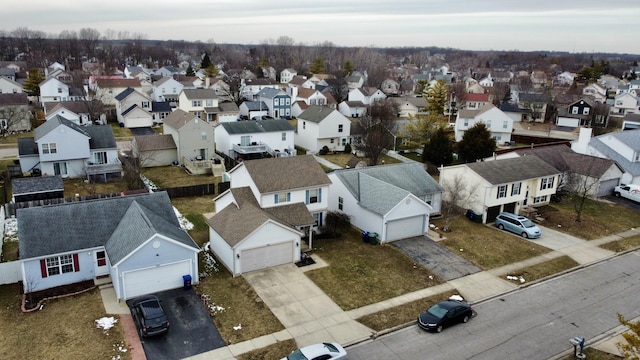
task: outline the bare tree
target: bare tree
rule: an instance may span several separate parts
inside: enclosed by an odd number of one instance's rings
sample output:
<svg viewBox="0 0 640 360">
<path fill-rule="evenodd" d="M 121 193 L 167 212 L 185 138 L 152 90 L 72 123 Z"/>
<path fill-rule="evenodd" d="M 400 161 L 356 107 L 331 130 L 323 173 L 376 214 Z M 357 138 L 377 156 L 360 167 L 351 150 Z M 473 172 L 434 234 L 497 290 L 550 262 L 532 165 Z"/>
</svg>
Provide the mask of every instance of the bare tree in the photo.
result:
<svg viewBox="0 0 640 360">
<path fill-rule="evenodd" d="M 377 165 L 384 151 L 390 149 L 393 145 L 396 125 L 394 120 L 397 118 L 398 108 L 397 104 L 391 99 L 379 100 L 370 106 L 368 114 L 359 119 L 364 131 L 363 144 L 359 145 L 369 159 L 369 165 Z"/>
<path fill-rule="evenodd" d="M 348 227 L 351 222 L 351 217 L 347 214 L 343 212 L 337 211 L 328 211 L 326 215 L 325 224 L 325 231 L 324 232 L 331 233 L 333 237 L 336 237 L 338 229 L 342 229 Z"/>
<path fill-rule="evenodd" d="M 478 185 L 469 185 L 461 174 L 457 174 L 452 178 L 441 181 L 441 184 L 444 190 L 442 200 L 442 212 L 445 222 L 445 224 L 442 230 L 446 232 L 451 231 L 450 226 L 451 222 L 463 216 L 464 212 L 463 206 L 466 204 L 473 203 L 476 198 L 476 189 Z"/>
<path fill-rule="evenodd" d="M 611 165 L 606 160 L 593 156 L 577 154 L 565 154 L 565 161 L 571 165 L 569 169 L 564 174 L 561 187 L 574 197 L 574 209 L 576 213 L 575 222 L 581 222 L 585 204 L 588 197 L 593 196 L 593 192 L 598 189 L 600 174 L 604 171 L 603 167 Z"/>
</svg>

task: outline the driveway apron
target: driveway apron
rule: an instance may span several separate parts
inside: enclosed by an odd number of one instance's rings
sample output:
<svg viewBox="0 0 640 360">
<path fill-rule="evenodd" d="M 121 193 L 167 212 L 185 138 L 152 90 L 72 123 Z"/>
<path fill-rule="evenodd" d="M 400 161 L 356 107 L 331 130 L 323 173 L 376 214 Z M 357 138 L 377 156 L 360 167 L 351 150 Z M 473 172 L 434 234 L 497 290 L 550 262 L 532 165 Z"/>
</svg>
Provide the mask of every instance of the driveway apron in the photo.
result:
<svg viewBox="0 0 640 360">
<path fill-rule="evenodd" d="M 389 243 L 393 246 L 397 248 L 412 259 L 418 264 L 429 270 L 445 281 L 456 279 L 468 275 L 476 273 L 482 270 L 472 263 L 425 236 L 420 236 L 396 241 Z"/>
</svg>

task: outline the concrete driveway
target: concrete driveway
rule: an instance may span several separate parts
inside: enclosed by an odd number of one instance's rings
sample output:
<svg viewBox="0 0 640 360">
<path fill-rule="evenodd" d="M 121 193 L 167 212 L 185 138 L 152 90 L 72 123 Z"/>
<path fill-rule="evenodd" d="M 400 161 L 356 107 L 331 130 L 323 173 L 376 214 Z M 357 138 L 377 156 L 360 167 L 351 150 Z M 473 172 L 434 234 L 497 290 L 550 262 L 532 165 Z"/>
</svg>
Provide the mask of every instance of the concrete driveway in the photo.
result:
<svg viewBox="0 0 640 360">
<path fill-rule="evenodd" d="M 147 360 L 162 359 L 181 359 L 226 346 L 200 298 L 193 289 L 186 290 L 182 288 L 166 291 L 155 294 L 160 300 L 170 322 L 170 329 L 167 334 L 154 337 L 142 338 L 141 340 Z M 131 303 L 130 299 L 127 304 Z"/>
<path fill-rule="evenodd" d="M 472 263 L 425 236 L 415 237 L 391 242 L 390 244 L 411 258 L 417 263 L 429 270 L 444 280 L 448 281 L 479 272 L 482 270 Z"/>
</svg>

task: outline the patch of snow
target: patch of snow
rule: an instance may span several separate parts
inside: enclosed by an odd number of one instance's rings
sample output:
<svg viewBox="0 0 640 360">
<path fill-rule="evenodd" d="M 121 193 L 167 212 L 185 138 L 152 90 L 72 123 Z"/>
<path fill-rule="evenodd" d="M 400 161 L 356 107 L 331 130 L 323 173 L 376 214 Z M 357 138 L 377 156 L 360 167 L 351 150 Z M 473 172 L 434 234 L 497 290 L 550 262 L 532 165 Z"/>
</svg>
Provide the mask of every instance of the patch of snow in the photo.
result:
<svg viewBox="0 0 640 360">
<path fill-rule="evenodd" d="M 158 187 L 150 180 L 143 175 L 141 175 L 141 179 L 145 185 L 147 189 L 151 192 L 158 190 Z"/>
<path fill-rule="evenodd" d="M 448 298 L 451 300 L 464 301 L 464 298 L 461 296 L 457 294 L 453 294 L 455 295 L 452 295 Z"/>
<path fill-rule="evenodd" d="M 14 216 L 5 220 L 4 237 L 4 238 L 6 242 L 11 241 L 18 241 L 17 232 L 17 220 Z"/>
<path fill-rule="evenodd" d="M 509 275 L 505 277 L 509 280 L 518 281 L 521 283 L 524 283 L 525 281 L 525 280 L 521 275 L 520 277 L 516 276 Z"/>
<path fill-rule="evenodd" d="M 181 214 L 177 209 L 178 208 L 173 207 L 174 212 L 179 221 L 182 230 L 192 230 L 194 227 L 193 223 L 192 223 Z"/>
<path fill-rule="evenodd" d="M 459 251 L 462 252 L 464 251 L 463 248 L 460 248 Z"/>
<path fill-rule="evenodd" d="M 97 328 L 101 328 L 106 331 L 113 327 L 117 321 L 118 320 L 114 318 L 116 317 L 104 317 L 97 320 L 95 320 Z"/>
<path fill-rule="evenodd" d="M 241 330 L 242 328 L 241 324 L 236 325 L 238 326 L 233 326 L 233 329 L 237 331 L 237 330 Z"/>
</svg>

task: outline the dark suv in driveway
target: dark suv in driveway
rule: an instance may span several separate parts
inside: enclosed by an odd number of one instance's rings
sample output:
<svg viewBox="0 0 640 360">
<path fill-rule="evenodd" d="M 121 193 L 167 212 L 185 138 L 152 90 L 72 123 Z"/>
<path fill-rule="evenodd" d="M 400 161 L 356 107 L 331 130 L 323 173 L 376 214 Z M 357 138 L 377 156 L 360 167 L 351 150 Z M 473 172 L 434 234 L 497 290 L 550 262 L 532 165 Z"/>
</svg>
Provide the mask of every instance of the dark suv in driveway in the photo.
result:
<svg viewBox="0 0 640 360">
<path fill-rule="evenodd" d="M 149 295 L 134 299 L 132 303 L 131 310 L 134 321 L 141 337 L 153 336 L 166 333 L 169 329 L 169 321 L 157 296 Z"/>
</svg>

